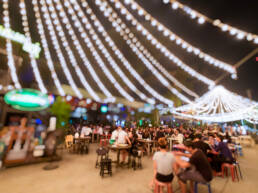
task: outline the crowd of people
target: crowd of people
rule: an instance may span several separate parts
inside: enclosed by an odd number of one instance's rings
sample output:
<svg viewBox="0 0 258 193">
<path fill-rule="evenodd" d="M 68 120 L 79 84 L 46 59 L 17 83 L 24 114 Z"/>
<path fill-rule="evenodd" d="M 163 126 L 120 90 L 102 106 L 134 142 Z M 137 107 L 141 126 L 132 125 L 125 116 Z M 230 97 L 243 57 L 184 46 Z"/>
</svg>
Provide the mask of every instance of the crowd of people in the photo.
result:
<svg viewBox="0 0 258 193">
<path fill-rule="evenodd" d="M 221 128 L 217 127 L 209 127 L 189 128 L 181 126 L 176 128 L 163 127 L 129 128 L 125 127 L 123 128 L 119 126 L 114 128 L 110 127 L 104 127 L 101 125 L 84 125 L 80 128 L 77 128 L 75 132 L 82 136 L 90 136 L 94 133 L 98 133 L 99 135 L 103 135 L 107 134 L 110 135 L 110 140 L 114 140 L 116 144 L 128 144 L 132 147 L 129 151 L 125 150 L 121 150 L 122 160 L 123 164 L 126 160 L 128 153 L 132 153 L 132 150 L 142 148 L 140 149 L 144 152 L 146 148 L 143 144 L 139 142 L 139 139 L 144 139 L 153 141 L 157 143 L 159 150 L 153 154 L 154 170 L 154 177 L 152 181 L 154 185 L 155 180 L 162 182 L 172 182 L 174 175 L 178 177 L 182 193 L 186 193 L 186 182 L 190 181 L 192 193 L 193 191 L 193 182 L 199 182 L 206 183 L 212 180 L 214 175 L 221 175 L 221 167 L 223 163 L 235 163 L 234 149 L 230 149 L 231 137 L 237 135 L 230 126 L 223 132 Z M 180 144 L 184 151 L 174 151 L 173 147 L 168 147 L 168 139 L 172 137 L 176 140 L 174 144 Z"/>
</svg>

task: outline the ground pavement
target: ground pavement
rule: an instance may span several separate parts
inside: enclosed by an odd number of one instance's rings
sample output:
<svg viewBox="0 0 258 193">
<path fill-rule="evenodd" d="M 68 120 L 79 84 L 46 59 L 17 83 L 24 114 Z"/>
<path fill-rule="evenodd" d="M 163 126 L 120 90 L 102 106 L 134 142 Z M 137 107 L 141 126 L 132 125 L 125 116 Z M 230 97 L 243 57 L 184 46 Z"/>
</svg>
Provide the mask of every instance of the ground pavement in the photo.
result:
<svg viewBox="0 0 258 193">
<path fill-rule="evenodd" d="M 152 161 L 150 157 L 144 157 L 142 161 L 143 165 L 143 169 L 136 170 L 124 168 L 116 169 L 113 165 L 113 176 L 111 177 L 107 176 L 102 179 L 99 175 L 99 169 L 95 169 L 96 153 L 97 144 L 91 144 L 90 149 L 90 153 L 87 155 L 78 155 L 63 153 L 63 160 L 56 163 L 60 166 L 58 169 L 47 171 L 42 169 L 47 163 L 36 164 L 5 169 L 0 171 L 0 193 L 149 193 L 154 192 L 149 188 L 149 183 L 152 179 L 153 173 Z M 258 193 L 258 146 L 257 146 L 250 148 L 244 148 L 244 157 L 239 158 L 244 179 L 239 182 L 232 182 L 231 177 L 225 178 L 217 177 L 212 180 L 212 193 Z M 179 187 L 176 178 L 173 181 L 173 189 L 175 193 L 180 193 Z M 199 193 L 204 193 L 208 192 L 206 187 L 199 187 Z M 112 158 L 115 158 L 115 154 L 111 153 Z"/>
</svg>

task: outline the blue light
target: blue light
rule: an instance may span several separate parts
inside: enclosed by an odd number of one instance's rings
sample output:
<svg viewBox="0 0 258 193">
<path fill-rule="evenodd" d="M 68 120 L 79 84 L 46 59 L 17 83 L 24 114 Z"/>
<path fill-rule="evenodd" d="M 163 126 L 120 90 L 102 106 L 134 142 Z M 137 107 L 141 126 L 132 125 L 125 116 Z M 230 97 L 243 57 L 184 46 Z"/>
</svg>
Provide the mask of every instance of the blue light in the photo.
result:
<svg viewBox="0 0 258 193">
<path fill-rule="evenodd" d="M 41 125 L 42 123 L 43 122 L 39 119 L 36 119 L 36 124 Z"/>
</svg>

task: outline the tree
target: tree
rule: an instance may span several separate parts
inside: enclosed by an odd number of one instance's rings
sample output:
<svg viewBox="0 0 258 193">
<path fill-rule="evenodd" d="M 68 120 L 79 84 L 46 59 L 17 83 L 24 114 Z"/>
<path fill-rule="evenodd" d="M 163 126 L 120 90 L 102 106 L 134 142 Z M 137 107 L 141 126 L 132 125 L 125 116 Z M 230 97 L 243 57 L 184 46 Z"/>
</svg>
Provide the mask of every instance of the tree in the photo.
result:
<svg viewBox="0 0 258 193">
<path fill-rule="evenodd" d="M 71 105 L 65 102 L 65 101 L 62 97 L 58 96 L 55 102 L 50 109 L 50 111 L 55 117 L 56 115 L 57 121 L 57 128 L 65 128 L 67 125 L 69 120 L 70 114 L 72 110 L 71 109 Z"/>
</svg>

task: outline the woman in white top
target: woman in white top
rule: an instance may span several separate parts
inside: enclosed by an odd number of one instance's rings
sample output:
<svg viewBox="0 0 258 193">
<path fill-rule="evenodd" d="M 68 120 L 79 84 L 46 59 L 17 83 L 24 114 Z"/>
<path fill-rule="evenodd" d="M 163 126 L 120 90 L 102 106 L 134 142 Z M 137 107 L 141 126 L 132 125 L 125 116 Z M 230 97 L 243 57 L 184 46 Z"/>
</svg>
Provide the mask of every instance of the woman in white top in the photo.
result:
<svg viewBox="0 0 258 193">
<path fill-rule="evenodd" d="M 165 138 L 161 138 L 158 140 L 159 148 L 160 146 L 160 151 L 156 152 L 153 157 L 154 171 L 154 179 L 160 182 L 162 182 L 167 183 L 172 182 L 174 176 L 173 174 L 173 170 L 175 166 L 176 160 L 174 156 L 171 152 L 167 152 L 167 142 Z M 171 183 L 169 188 L 168 186 L 168 193 L 172 193 L 172 188 Z"/>
</svg>

